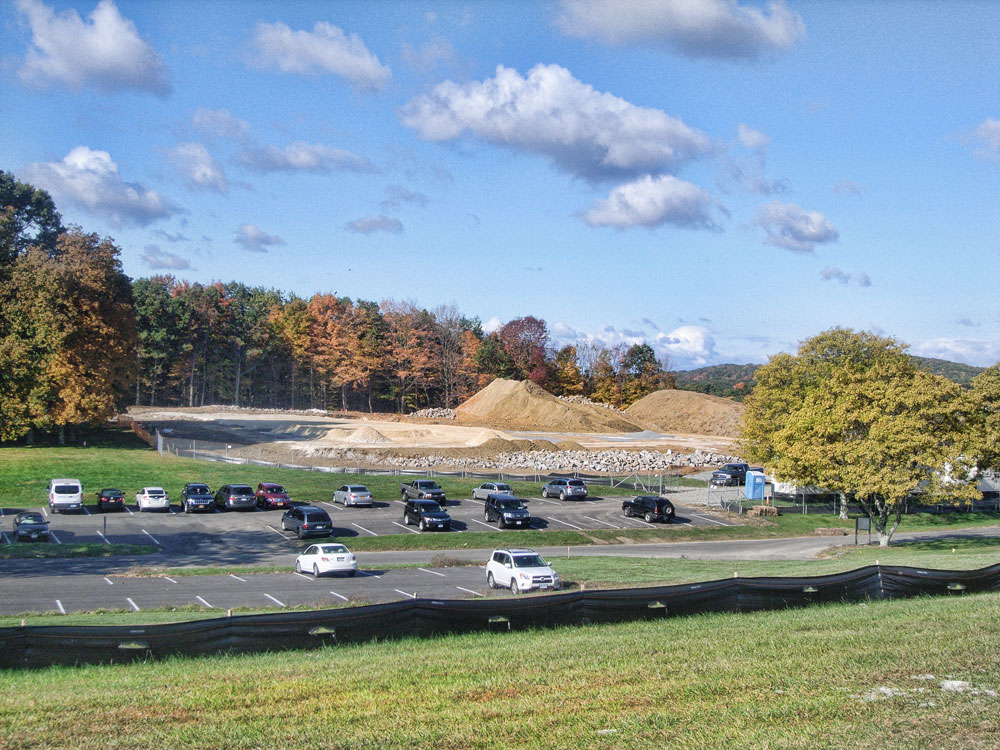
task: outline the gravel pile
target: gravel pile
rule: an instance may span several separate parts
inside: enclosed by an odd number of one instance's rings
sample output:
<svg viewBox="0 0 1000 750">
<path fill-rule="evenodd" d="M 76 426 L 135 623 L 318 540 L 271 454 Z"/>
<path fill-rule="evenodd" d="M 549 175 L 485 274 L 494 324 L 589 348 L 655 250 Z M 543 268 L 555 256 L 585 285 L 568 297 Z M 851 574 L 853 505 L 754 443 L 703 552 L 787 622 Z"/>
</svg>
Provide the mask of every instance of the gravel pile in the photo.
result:
<svg viewBox="0 0 1000 750">
<path fill-rule="evenodd" d="M 582 395 L 574 395 L 570 396 L 556 396 L 561 400 L 570 403 L 594 406 L 609 410 L 618 413 L 624 414 L 627 413 L 609 404 L 594 401 Z"/>
<path fill-rule="evenodd" d="M 426 408 L 412 413 L 408 416 L 422 418 L 446 419 L 453 420 L 457 417 L 454 409 L 446 408 Z"/>
</svg>

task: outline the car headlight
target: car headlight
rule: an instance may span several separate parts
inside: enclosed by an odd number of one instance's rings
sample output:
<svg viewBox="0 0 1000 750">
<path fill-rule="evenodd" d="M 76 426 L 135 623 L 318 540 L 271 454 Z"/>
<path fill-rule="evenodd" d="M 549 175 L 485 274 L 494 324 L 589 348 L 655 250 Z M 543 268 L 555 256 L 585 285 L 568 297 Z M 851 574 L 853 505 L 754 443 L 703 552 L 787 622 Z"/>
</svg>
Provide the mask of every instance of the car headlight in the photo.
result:
<svg viewBox="0 0 1000 750">
<path fill-rule="evenodd" d="M 530 576 L 524 573 L 519 573 L 517 576 L 523 580 L 530 580 Z"/>
</svg>

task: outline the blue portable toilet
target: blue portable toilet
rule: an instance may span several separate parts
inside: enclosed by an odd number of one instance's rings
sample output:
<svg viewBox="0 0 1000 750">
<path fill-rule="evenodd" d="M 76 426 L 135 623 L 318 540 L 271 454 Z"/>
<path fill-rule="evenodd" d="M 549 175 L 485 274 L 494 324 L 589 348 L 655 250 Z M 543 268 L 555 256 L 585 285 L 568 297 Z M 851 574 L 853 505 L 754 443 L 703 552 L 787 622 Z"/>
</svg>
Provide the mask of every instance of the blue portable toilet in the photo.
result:
<svg viewBox="0 0 1000 750">
<path fill-rule="evenodd" d="M 765 474 L 761 471 L 751 470 L 746 473 L 744 489 L 745 498 L 749 500 L 763 500 L 765 489 Z"/>
</svg>

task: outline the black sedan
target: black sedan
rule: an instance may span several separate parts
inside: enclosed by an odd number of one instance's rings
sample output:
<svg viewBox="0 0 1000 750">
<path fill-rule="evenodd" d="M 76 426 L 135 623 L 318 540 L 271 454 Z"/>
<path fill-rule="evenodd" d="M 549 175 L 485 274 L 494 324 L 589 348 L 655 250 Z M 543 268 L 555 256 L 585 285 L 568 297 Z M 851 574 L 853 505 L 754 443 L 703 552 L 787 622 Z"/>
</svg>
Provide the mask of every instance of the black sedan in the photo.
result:
<svg viewBox="0 0 1000 750">
<path fill-rule="evenodd" d="M 668 524 L 675 517 L 675 508 L 668 499 L 657 496 L 639 496 L 633 499 L 626 499 L 622 505 L 623 512 L 626 517 L 635 516 L 641 516 L 649 523 L 656 521 L 661 521 Z"/>
<path fill-rule="evenodd" d="M 125 506 L 124 495 L 120 489 L 112 488 L 104 488 L 97 495 L 97 507 L 98 511 L 102 511 L 112 509 L 123 510 Z"/>
<path fill-rule="evenodd" d="M 50 537 L 48 523 L 41 513 L 28 511 L 17 514 L 14 521 L 14 535 L 17 542 L 48 541 Z"/>
<path fill-rule="evenodd" d="M 403 519 L 406 526 L 416 523 L 421 531 L 435 529 L 450 531 L 451 527 L 451 517 L 447 512 L 443 511 L 438 503 L 432 500 L 414 499 L 408 501 L 405 506 Z"/>
</svg>

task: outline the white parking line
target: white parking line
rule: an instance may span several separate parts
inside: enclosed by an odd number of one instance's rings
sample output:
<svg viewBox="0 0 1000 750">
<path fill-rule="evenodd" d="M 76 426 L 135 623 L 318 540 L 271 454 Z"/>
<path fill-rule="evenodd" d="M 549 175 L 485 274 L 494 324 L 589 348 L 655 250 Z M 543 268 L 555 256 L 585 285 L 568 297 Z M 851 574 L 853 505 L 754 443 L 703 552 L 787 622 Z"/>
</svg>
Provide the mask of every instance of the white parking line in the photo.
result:
<svg viewBox="0 0 1000 750">
<path fill-rule="evenodd" d="M 11 543 L 4 532 L 0 532 L 0 538 L 2 538 L 4 543 L 6 544 L 10 544 Z"/>
<path fill-rule="evenodd" d="M 398 589 L 394 589 L 396 592 L 402 595 L 406 596 L 410 598 L 415 599 L 417 598 L 416 594 L 412 594 L 402 591 Z"/>
<path fill-rule="evenodd" d="M 359 570 L 358 569 L 357 574 L 362 576 L 373 577 L 379 580 L 382 576 L 381 575 L 368 572 Z"/>
<path fill-rule="evenodd" d="M 140 609 L 131 598 L 126 597 L 126 601 L 130 604 L 134 611 L 141 611 Z"/>
<path fill-rule="evenodd" d="M 205 606 L 209 608 L 214 608 L 210 603 L 200 596 L 196 596 L 195 598 Z"/>
<path fill-rule="evenodd" d="M 394 500 L 394 502 L 405 505 L 407 504 L 404 501 L 400 500 Z"/>
<path fill-rule="evenodd" d="M 692 516 L 714 523 L 725 526 L 729 526 L 730 524 L 704 515 L 698 514 L 692 514 Z"/>
<path fill-rule="evenodd" d="M 475 502 L 485 506 L 485 502 L 476 498 L 470 498 L 466 501 L 471 502 Z"/>
<path fill-rule="evenodd" d="M 134 515 L 133 511 L 130 511 L 132 510 L 128 508 L 128 506 L 123 504 L 123 508 L 131 515 Z"/>
<path fill-rule="evenodd" d="M 330 591 L 329 593 L 339 598 L 344 601 L 348 601 L 348 598 L 334 591 Z"/>
<path fill-rule="evenodd" d="M 416 530 L 412 529 L 407 526 L 394 521 L 392 523 L 409 532 L 419 534 L 420 532 Z"/>
<path fill-rule="evenodd" d="M 488 528 L 492 529 L 493 527 L 489 525 L 489 524 L 482 521 L 480 521 L 476 519 L 469 519 L 472 521 L 480 524 L 487 527 Z"/>
<path fill-rule="evenodd" d="M 230 573 L 229 576 L 230 577 L 242 582 L 246 582 L 246 579 L 244 579 L 240 577 Z"/>
<path fill-rule="evenodd" d="M 43 506 L 41 510 L 42 510 L 43 516 L 44 514 L 47 518 L 49 514 L 44 506 Z"/>
<path fill-rule="evenodd" d="M 64 615 L 66 614 L 66 612 L 60 600 L 57 599 L 56 602 L 57 607 L 60 613 Z"/>
<path fill-rule="evenodd" d="M 154 543 L 155 545 L 160 546 L 161 546 L 157 539 L 146 530 L 142 528 L 142 532 L 148 536 Z"/>
<path fill-rule="evenodd" d="M 456 586 L 457 589 L 473 594 L 480 597 L 484 596 L 482 593 L 472 590 L 460 586 Z"/>
<path fill-rule="evenodd" d="M 418 568 L 418 570 L 428 573 L 436 575 L 442 577 L 446 577 L 446 575 L 438 572 L 423 568 Z"/>
<path fill-rule="evenodd" d="M 108 577 L 104 577 L 104 580 L 110 585 L 114 585 L 114 584 Z"/>
<path fill-rule="evenodd" d="M 603 524 L 612 528 L 616 529 L 620 529 L 621 527 L 599 519 L 589 516 L 584 515 L 583 517 L 593 521 L 597 523 Z"/>
<path fill-rule="evenodd" d="M 322 501 L 322 504 L 326 505 L 334 509 L 339 511 L 343 511 L 347 509 L 346 508 L 342 508 L 333 503 L 324 501 Z"/>
<path fill-rule="evenodd" d="M 272 526 L 268 524 L 265 524 L 266 527 L 271 530 L 278 534 L 284 539 L 288 540 L 288 539 L 282 531 L 280 531 Z"/>
<path fill-rule="evenodd" d="M 283 607 L 287 606 L 284 603 L 269 594 L 265 593 L 264 596 L 265 596 L 273 601 L 279 605 L 279 606 Z"/>
<path fill-rule="evenodd" d="M 311 581 L 315 579 L 312 577 L 296 571 L 293 571 L 293 574 L 303 578 Z"/>
<path fill-rule="evenodd" d="M 178 583 L 176 580 L 169 576 L 163 576 L 164 579 L 172 583 L 176 584 Z"/>
<path fill-rule="evenodd" d="M 58 544 L 62 544 L 62 543 L 55 534 L 55 533 L 50 531 L 50 537 L 55 540 Z"/>
<path fill-rule="evenodd" d="M 550 520 L 555 521 L 562 524 L 575 529 L 579 530 L 583 530 L 583 528 L 567 522 L 561 520 L 554 517 L 550 517 Z"/>
<path fill-rule="evenodd" d="M 85 505 L 83 505 L 81 506 L 87 516 L 90 516 L 91 514 L 90 512 Z"/>
<path fill-rule="evenodd" d="M 374 532 L 358 524 L 354 523 L 351 524 L 351 525 L 374 536 L 378 535 Z"/>
<path fill-rule="evenodd" d="M 99 530 L 96 531 L 96 532 L 106 544 L 110 545 L 111 544 L 104 534 Z"/>
<path fill-rule="evenodd" d="M 534 498 L 541 502 L 543 502 L 556 505 L 561 505 L 562 503 L 563 502 L 558 502 L 551 500 L 543 498 Z"/>
<path fill-rule="evenodd" d="M 655 528 L 655 525 L 636 518 L 628 517 L 622 517 L 625 521 L 639 524 L 646 527 Z"/>
</svg>

